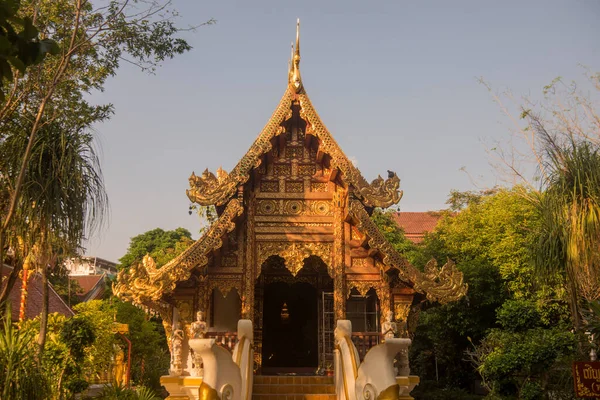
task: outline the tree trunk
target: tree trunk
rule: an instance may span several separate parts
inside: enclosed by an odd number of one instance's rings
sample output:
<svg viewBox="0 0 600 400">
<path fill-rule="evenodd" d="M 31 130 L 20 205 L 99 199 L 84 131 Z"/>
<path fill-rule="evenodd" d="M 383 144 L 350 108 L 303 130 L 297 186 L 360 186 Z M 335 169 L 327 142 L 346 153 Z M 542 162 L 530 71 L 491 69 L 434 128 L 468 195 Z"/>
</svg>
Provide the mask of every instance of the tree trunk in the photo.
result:
<svg viewBox="0 0 600 400">
<path fill-rule="evenodd" d="M 40 321 L 40 330 L 38 338 L 38 349 L 37 353 L 38 363 L 41 363 L 41 359 L 43 354 L 46 338 L 47 333 L 48 313 L 49 290 L 48 275 L 47 277 L 48 270 L 48 266 L 45 262 L 41 269 L 42 283 L 42 309 Z"/>
<path fill-rule="evenodd" d="M 568 268 L 567 275 L 568 282 L 567 287 L 567 293 L 569 300 L 569 304 L 573 326 L 576 331 L 580 331 L 582 327 L 582 322 L 580 317 L 579 296 L 577 285 L 576 277 L 574 273 L 572 268 Z"/>
</svg>

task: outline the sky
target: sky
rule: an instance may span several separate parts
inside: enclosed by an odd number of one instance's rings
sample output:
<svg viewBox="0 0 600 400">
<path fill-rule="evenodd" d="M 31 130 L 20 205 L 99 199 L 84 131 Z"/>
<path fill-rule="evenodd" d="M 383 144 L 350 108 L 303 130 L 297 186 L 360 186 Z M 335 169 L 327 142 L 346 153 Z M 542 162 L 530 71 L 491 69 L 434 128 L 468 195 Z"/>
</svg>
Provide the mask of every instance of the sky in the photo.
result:
<svg viewBox="0 0 600 400">
<path fill-rule="evenodd" d="M 488 91 L 477 79 L 482 78 L 500 93 L 507 89 L 518 96 L 540 96 L 543 87 L 559 76 L 566 80 L 584 80 L 582 64 L 600 72 L 600 0 L 540 1 L 283 1 L 173 0 L 182 27 L 193 26 L 214 17 L 218 23 L 182 34 L 194 49 L 162 64 L 153 76 L 124 64 L 102 93 L 92 93 L 92 101 L 114 104 L 116 112 L 111 120 L 95 127 L 111 212 L 104 228 L 89 239 L 86 254 L 116 261 L 125 254 L 131 237 L 157 227 L 167 230 L 185 226 L 198 239 L 199 217 L 188 213 L 189 201 L 185 194 L 191 172 L 233 168 L 265 125 L 286 89 L 290 43 L 295 39 L 296 19 L 301 21 L 301 71 L 305 89 L 318 113 L 348 157 L 352 159 L 369 181 L 391 169 L 398 173 L 404 195 L 399 205 L 401 211 L 441 210 L 451 190 L 476 190 L 501 184 L 490 164 L 487 149 L 510 136 L 510 124 Z"/>
</svg>

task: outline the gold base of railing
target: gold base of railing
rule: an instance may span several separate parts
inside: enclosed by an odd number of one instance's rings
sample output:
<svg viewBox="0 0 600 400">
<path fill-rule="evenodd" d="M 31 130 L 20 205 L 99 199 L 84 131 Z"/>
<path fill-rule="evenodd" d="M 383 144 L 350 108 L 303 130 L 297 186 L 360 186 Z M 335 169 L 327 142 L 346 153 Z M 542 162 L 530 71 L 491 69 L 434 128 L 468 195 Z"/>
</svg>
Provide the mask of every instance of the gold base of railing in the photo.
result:
<svg viewBox="0 0 600 400">
<path fill-rule="evenodd" d="M 397 384 L 401 387 L 408 387 L 410 391 L 416 386 L 420 383 L 420 378 L 417 376 L 412 375 L 410 376 L 406 376 L 398 377 L 396 378 Z M 402 395 L 398 398 L 401 400 L 411 400 L 415 399 L 412 396 L 408 395 Z"/>
</svg>

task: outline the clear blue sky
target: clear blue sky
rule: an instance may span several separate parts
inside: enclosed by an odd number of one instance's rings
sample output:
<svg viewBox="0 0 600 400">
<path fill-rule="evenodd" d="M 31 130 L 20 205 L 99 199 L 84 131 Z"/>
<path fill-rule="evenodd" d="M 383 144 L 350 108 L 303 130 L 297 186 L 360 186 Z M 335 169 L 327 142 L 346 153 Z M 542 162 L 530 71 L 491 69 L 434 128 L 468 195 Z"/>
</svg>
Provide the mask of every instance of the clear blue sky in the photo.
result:
<svg viewBox="0 0 600 400">
<path fill-rule="evenodd" d="M 174 0 L 183 24 L 195 24 L 213 17 L 218 23 L 185 35 L 194 50 L 167 62 L 152 77 L 125 65 L 107 85 L 105 93 L 92 95 L 96 102 L 113 102 L 117 112 L 111 121 L 96 127 L 102 151 L 102 164 L 111 206 L 110 224 L 90 241 L 87 253 L 115 261 L 123 255 L 131 237 L 156 227 L 170 230 L 183 225 L 197 238 L 200 224 L 197 215 L 189 216 L 186 190 L 190 173 L 221 167 L 229 171 L 245 153 L 274 110 L 286 86 L 290 42 L 294 39 L 296 17 L 301 19 L 302 78 L 308 93 L 320 116 L 348 156 L 354 159 L 368 181 L 390 169 L 399 174 L 404 195 L 399 207 L 408 212 L 443 208 L 450 189 L 469 190 L 477 189 L 460 167 L 465 167 L 484 187 L 497 184 L 482 143 L 506 137 L 509 129 L 499 109 L 476 78 L 483 77 L 498 89 L 509 88 L 517 95 L 536 95 L 556 76 L 583 81 L 581 63 L 600 71 L 600 1 L 349 1 L 224 1 Z"/>
</svg>

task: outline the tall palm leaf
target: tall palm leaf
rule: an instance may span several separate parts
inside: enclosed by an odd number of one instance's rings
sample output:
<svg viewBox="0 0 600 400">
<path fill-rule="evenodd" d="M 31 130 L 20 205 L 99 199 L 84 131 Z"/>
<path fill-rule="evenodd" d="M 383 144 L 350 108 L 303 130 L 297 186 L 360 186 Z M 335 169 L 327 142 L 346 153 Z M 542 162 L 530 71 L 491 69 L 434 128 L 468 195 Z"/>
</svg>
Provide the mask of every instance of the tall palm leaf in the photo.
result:
<svg viewBox="0 0 600 400">
<path fill-rule="evenodd" d="M 61 258 L 72 255 L 80 249 L 82 240 L 100 226 L 107 211 L 107 199 L 97 154 L 93 145 L 93 136 L 81 120 L 65 120 L 55 120 L 43 126 L 39 132 L 32 153 L 31 163 L 24 182 L 18 220 L 24 223 L 14 226 L 14 236 L 20 238 L 21 249 L 24 254 L 36 253 L 34 258 L 41 273 L 44 284 L 44 303 L 39 340 L 40 352 L 43 348 L 47 313 L 47 268 L 56 266 Z M 18 131 L 6 139 L 2 146 L 2 153 L 8 155 L 0 164 L 6 172 L 19 163 L 19 157 L 28 140 L 25 128 L 20 135 Z"/>
<path fill-rule="evenodd" d="M 579 328 L 581 323 L 579 307 L 582 298 L 588 301 L 600 299 L 600 149 L 591 142 L 572 138 L 559 142 L 556 137 L 539 128 L 538 132 L 543 139 L 547 178 L 542 182 L 543 189 L 535 200 L 541 221 L 538 243 L 534 250 L 534 261 L 539 275 L 546 276 L 558 272 L 564 273 L 568 286 L 573 320 L 575 327 Z"/>
</svg>

